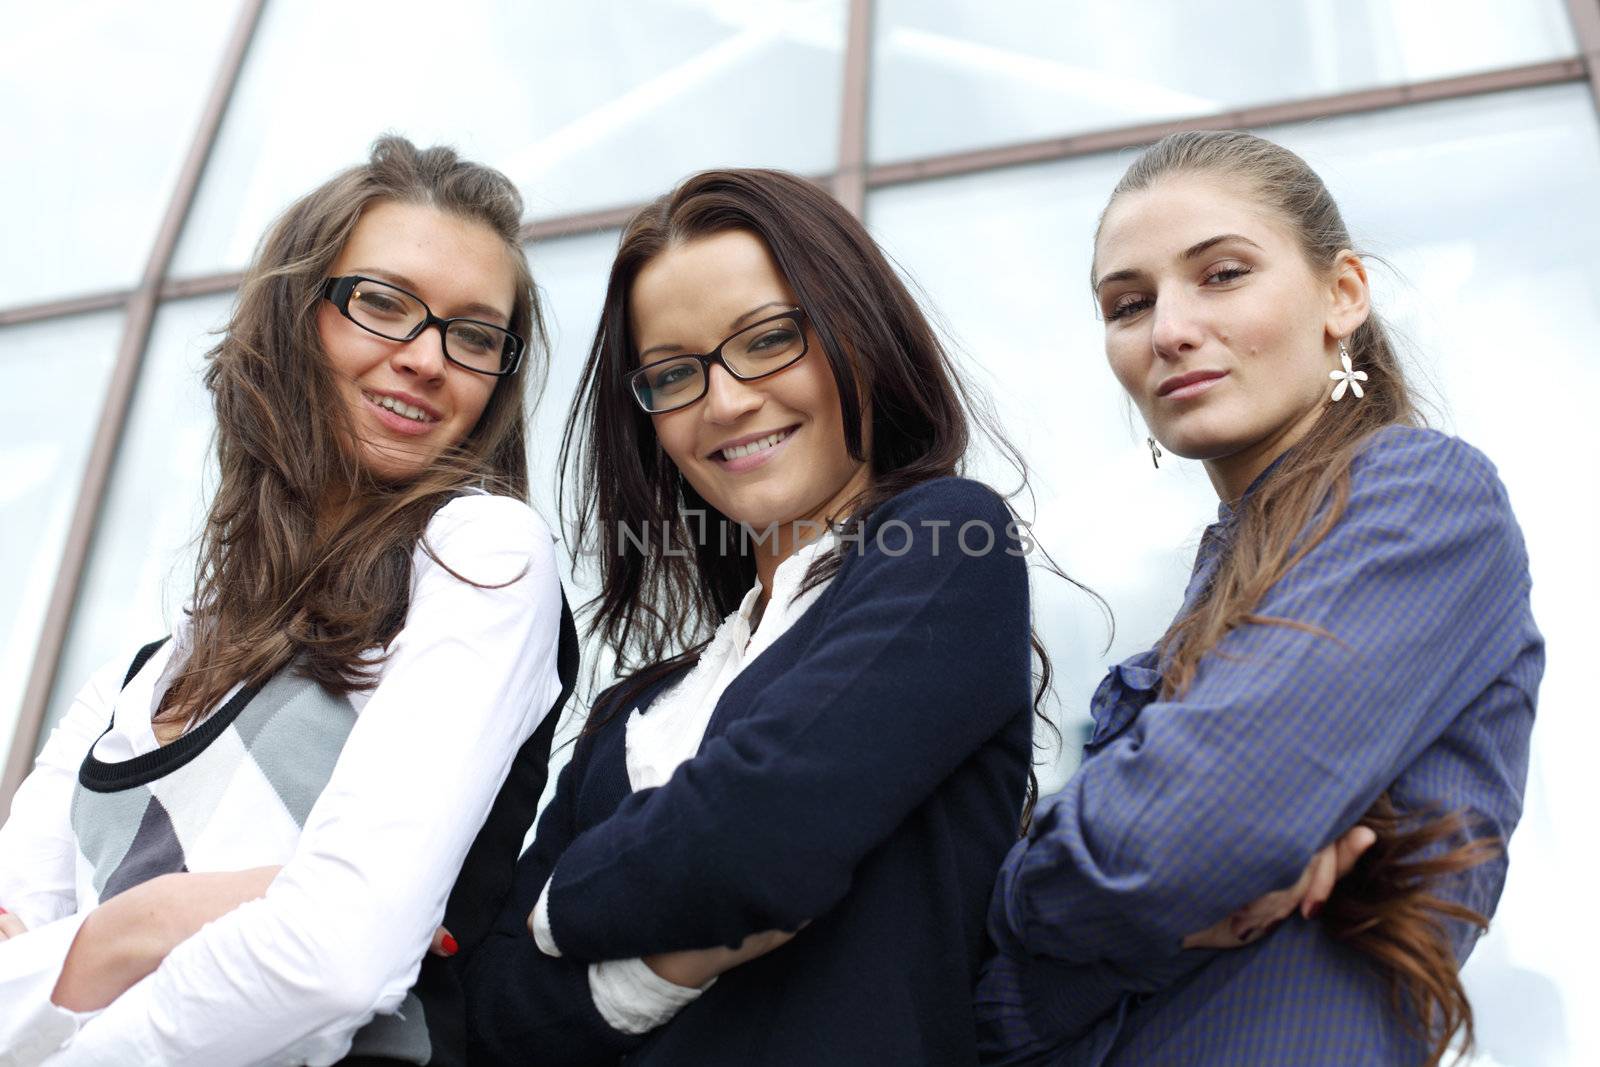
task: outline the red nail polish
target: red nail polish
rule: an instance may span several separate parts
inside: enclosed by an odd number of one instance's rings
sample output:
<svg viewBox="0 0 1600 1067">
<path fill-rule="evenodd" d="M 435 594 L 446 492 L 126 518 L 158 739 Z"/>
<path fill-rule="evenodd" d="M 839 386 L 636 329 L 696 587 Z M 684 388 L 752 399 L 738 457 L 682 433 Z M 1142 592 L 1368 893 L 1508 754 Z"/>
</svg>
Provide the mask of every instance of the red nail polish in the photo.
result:
<svg viewBox="0 0 1600 1067">
<path fill-rule="evenodd" d="M 459 946 L 456 940 L 453 936 L 447 934 L 442 938 L 441 945 L 442 950 L 446 957 L 455 955 L 458 951 Z"/>
<path fill-rule="evenodd" d="M 1321 900 L 1311 905 L 1307 912 L 1306 918 L 1309 920 L 1314 920 L 1319 916 L 1323 909 L 1325 902 Z"/>
</svg>

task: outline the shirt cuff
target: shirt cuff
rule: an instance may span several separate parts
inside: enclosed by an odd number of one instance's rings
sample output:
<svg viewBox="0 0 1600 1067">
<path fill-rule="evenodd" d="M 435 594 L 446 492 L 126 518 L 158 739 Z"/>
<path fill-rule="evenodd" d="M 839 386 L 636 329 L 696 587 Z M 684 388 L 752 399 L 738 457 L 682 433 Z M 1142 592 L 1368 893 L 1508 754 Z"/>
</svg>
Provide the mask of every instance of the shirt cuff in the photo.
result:
<svg viewBox="0 0 1600 1067">
<path fill-rule="evenodd" d="M 0 1067 L 31 1067 L 68 1044 L 97 1012 L 78 1013 L 54 1004 L 50 998 L 71 945 L 88 912 L 82 912 L 46 925 L 0 943 L 0 1003 L 6 1006 L 0 1013 Z"/>
<path fill-rule="evenodd" d="M 529 916 L 528 925 L 539 949 L 546 955 L 559 958 L 562 954 L 554 939 L 550 926 L 549 911 L 549 903 L 550 881 L 547 881 L 539 896 L 533 911 Z"/>
<path fill-rule="evenodd" d="M 663 1025 L 717 981 L 714 977 L 701 987 L 694 988 L 677 985 L 655 973 L 642 959 L 632 958 L 592 963 L 588 969 L 589 988 L 596 1008 L 606 1023 L 619 1032 L 637 1036 Z"/>
</svg>

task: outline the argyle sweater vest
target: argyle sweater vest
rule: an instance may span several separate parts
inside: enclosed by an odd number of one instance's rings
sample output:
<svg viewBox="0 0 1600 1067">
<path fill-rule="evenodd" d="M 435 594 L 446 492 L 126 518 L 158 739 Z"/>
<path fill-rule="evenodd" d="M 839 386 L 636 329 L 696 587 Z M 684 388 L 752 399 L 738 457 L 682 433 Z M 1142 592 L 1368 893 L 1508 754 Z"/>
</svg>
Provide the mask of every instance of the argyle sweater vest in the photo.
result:
<svg viewBox="0 0 1600 1067">
<path fill-rule="evenodd" d="M 105 763 L 91 749 L 81 767 L 71 810 L 72 826 L 100 902 L 160 874 L 190 871 L 222 871 L 285 863 L 290 858 L 310 810 L 327 783 L 357 716 L 348 698 L 332 694 L 290 666 L 260 685 L 241 689 L 214 714 L 170 744 L 125 762 Z M 516 858 L 544 787 L 553 728 L 577 678 L 578 639 L 571 615 L 563 597 L 558 666 L 562 689 L 554 705 L 520 751 L 449 897 L 444 923 L 465 951 L 483 937 L 507 893 Z M 346 1063 L 464 1064 L 465 1028 L 459 974 L 455 961 L 427 955 L 417 982 L 394 1014 L 379 1016 L 356 1034 Z M 125 687 L 166 638 L 141 648 L 123 682 Z"/>
</svg>

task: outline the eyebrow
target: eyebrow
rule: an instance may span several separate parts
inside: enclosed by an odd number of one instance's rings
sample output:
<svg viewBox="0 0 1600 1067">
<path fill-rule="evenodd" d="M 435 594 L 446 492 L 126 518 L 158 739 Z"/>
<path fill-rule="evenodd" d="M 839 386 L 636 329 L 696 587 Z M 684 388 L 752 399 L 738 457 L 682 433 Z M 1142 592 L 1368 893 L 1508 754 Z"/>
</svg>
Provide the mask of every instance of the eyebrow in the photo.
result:
<svg viewBox="0 0 1600 1067">
<path fill-rule="evenodd" d="M 1179 257 L 1184 260 L 1191 260 L 1201 255 L 1216 245 L 1228 241 L 1238 241 L 1260 250 L 1259 244 L 1241 234 L 1227 233 L 1213 236 L 1196 243 L 1183 251 Z M 1124 269 L 1109 273 L 1098 280 L 1094 288 L 1097 293 L 1104 286 L 1110 283 L 1124 281 L 1138 276 L 1139 272 L 1132 269 Z"/>
<path fill-rule="evenodd" d="M 784 310 L 793 310 L 794 304 L 784 301 L 770 301 L 748 310 L 732 320 L 728 324 L 729 336 L 737 332 L 750 320 L 764 311 L 774 308 L 780 308 Z M 658 352 L 685 352 L 684 346 L 676 343 L 666 343 L 652 346 L 640 352 L 638 359 L 642 364 L 646 357 Z"/>
<path fill-rule="evenodd" d="M 471 317 L 495 320 L 502 324 L 509 322 L 509 317 L 505 311 L 491 305 L 479 302 L 472 302 L 461 305 L 452 305 L 457 312 L 457 315 L 443 317 Z M 368 276 L 391 283 L 415 293 L 420 287 L 406 275 L 381 268 L 355 267 L 348 273 Z"/>
</svg>

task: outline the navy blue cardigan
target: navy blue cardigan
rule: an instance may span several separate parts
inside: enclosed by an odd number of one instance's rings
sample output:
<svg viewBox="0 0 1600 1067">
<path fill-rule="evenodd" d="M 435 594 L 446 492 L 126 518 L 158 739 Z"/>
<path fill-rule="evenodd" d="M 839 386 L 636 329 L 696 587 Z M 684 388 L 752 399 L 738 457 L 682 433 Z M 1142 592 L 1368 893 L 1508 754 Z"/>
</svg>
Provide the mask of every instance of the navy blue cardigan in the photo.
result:
<svg viewBox="0 0 1600 1067">
<path fill-rule="evenodd" d="M 625 709 L 596 704 L 606 723 L 580 740 L 518 869 L 508 909 L 467 963 L 469 1025 L 476 1061 L 496 1064 L 965 1065 L 976 1064 L 973 986 L 987 944 L 983 921 L 999 863 L 1016 838 L 1031 751 L 1030 622 L 1026 568 L 1003 500 L 979 483 L 953 477 L 920 485 L 879 506 L 832 584 L 790 630 L 740 674 L 719 701 L 698 754 L 661 787 L 630 793 L 624 758 Z M 790 944 L 727 973 L 666 1025 L 638 1038 L 611 1029 L 596 1011 L 588 989 L 587 962 L 738 942 L 755 932 L 809 922 Z M 548 879 L 551 929 L 564 957 L 543 956 L 528 931 L 527 918 Z M 676 674 L 644 693 L 635 705 L 646 707 Z"/>
</svg>

